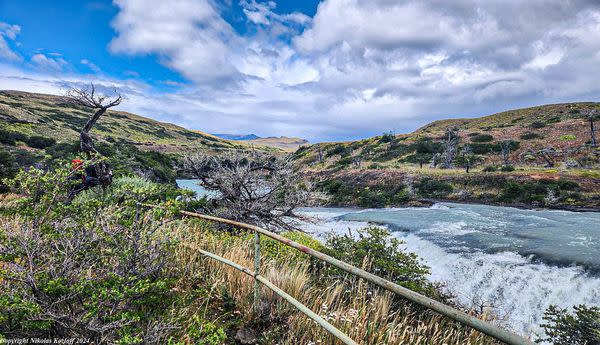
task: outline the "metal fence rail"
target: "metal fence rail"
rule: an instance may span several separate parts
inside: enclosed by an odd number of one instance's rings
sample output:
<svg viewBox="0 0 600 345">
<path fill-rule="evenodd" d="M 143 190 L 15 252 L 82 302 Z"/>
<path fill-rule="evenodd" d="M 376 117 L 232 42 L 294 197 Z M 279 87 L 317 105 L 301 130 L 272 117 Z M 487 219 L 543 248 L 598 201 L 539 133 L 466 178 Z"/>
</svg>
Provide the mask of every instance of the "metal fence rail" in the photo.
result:
<svg viewBox="0 0 600 345">
<path fill-rule="evenodd" d="M 279 295 L 337 338 L 346 344 L 358 344 L 345 334 L 330 324 L 315 313 L 260 275 L 260 234 L 264 235 L 275 240 L 328 263 L 351 274 L 358 276 L 376 285 L 401 296 L 413 302 L 430 309 L 503 342 L 512 345 L 520 345 L 524 344 L 531 345 L 535 343 L 521 336 L 470 315 L 406 288 L 315 250 L 257 226 L 217 217 L 186 211 L 178 211 L 183 215 L 223 223 L 250 230 L 255 232 L 254 248 L 255 257 L 254 272 L 231 261 L 209 252 L 196 248 L 201 254 L 224 263 L 255 278 L 254 295 L 254 309 L 258 310 L 260 295 L 259 283 L 261 283 Z M 145 204 L 145 206 L 155 207 L 159 206 Z"/>
</svg>

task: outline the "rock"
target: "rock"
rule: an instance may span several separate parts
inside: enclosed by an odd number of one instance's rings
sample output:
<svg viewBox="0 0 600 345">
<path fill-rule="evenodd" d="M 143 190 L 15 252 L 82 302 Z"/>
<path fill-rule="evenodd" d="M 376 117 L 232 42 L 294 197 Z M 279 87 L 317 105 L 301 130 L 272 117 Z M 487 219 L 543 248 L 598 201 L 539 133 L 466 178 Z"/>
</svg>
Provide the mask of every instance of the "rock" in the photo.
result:
<svg viewBox="0 0 600 345">
<path fill-rule="evenodd" d="M 257 338 L 254 330 L 253 330 L 249 328 L 241 328 L 236 332 L 235 339 L 241 344 L 254 344 L 257 342 Z"/>
</svg>

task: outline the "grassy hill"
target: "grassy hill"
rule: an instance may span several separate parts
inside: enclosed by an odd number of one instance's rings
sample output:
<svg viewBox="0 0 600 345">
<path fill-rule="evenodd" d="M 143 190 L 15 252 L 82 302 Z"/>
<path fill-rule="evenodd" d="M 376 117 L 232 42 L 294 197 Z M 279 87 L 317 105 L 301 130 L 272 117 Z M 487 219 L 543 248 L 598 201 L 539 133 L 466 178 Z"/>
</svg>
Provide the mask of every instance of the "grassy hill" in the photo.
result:
<svg viewBox="0 0 600 345">
<path fill-rule="evenodd" d="M 508 111 L 479 118 L 441 120 L 433 122 L 409 134 L 394 135 L 388 134 L 358 141 L 327 143 L 322 143 L 300 148 L 294 155 L 308 174 L 320 181 L 336 179 L 344 182 L 344 193 L 353 195 L 354 188 L 400 185 L 405 185 L 404 180 L 419 181 L 425 178 L 450 185 L 436 185 L 442 192 L 433 191 L 417 193 L 420 197 L 492 202 L 501 201 L 544 205 L 549 188 L 538 184 L 550 181 L 568 180 L 578 184 L 577 193 L 567 197 L 568 192 L 563 193 L 564 197 L 558 204 L 598 205 L 600 186 L 600 149 L 591 147 L 590 142 L 589 124 L 582 115 L 587 109 L 600 108 L 599 103 L 570 103 L 541 106 Z M 429 167 L 434 155 L 443 153 L 445 131 L 454 127 L 458 129 L 459 141 L 452 170 Z M 502 195 L 510 182 L 535 189 L 531 196 L 523 197 L 518 195 L 529 195 L 527 191 L 515 190 L 512 197 Z M 473 151 L 470 160 L 472 166 L 469 175 L 464 170 L 466 161 L 460 153 L 466 145 Z M 339 203 L 369 205 L 369 201 L 359 202 L 358 194 Z M 504 161 L 501 151 L 503 141 L 510 144 L 507 166 Z M 391 198 L 382 205 L 398 204 L 392 200 L 405 200 L 396 196 Z M 371 194 L 366 200 L 377 197 Z"/>
<path fill-rule="evenodd" d="M 78 151 L 80 130 L 91 115 L 93 111 L 66 102 L 61 96 L 28 93 L 19 91 L 0 91 L 0 176 L 10 176 L 17 168 L 36 164 L 47 165 L 58 159 L 71 159 Z M 246 147 L 199 131 L 192 131 L 173 124 L 161 122 L 126 112 L 110 110 L 101 117 L 91 132 L 98 150 L 110 159 L 116 173 L 132 172 L 153 180 L 165 182 L 174 180 L 180 155 L 191 150 L 202 150 L 214 152 L 232 149 L 242 149 Z"/>
<path fill-rule="evenodd" d="M 91 114 L 91 110 L 66 103 L 60 96 L 36 94 L 17 91 L 0 91 L 0 123 L 2 130 L 19 132 L 28 135 L 38 135 L 55 139 L 59 142 L 73 140 L 78 140 L 80 130 Z M 200 131 L 191 131 L 177 125 L 161 122 L 126 112 L 109 110 L 92 130 L 93 135 L 101 140 L 121 140 L 145 149 L 166 152 L 176 152 L 190 148 L 224 149 L 239 147 L 235 144 Z"/>
</svg>

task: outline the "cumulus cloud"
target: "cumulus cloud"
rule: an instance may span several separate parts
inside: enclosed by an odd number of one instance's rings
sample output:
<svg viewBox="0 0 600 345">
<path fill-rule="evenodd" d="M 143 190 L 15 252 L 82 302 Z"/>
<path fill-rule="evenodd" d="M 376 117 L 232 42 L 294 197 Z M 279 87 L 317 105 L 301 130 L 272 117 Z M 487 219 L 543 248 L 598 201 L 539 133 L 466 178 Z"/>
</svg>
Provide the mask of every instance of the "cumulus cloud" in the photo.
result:
<svg viewBox="0 0 600 345">
<path fill-rule="evenodd" d="M 235 42 L 238 38 L 231 26 L 220 15 L 210 1 L 182 0 L 176 1 L 150 0 L 115 0 L 115 4 L 121 9 L 111 25 L 119 33 L 110 44 L 111 51 L 115 53 L 136 54 L 143 54 L 154 53 L 158 54 L 165 65 L 177 71 L 189 79 L 200 82 L 208 80 L 215 81 L 225 81 L 239 78 L 237 71 L 230 61 L 230 56 L 235 46 Z"/>
<path fill-rule="evenodd" d="M 62 71 L 64 67 L 69 64 L 62 58 L 58 57 L 49 57 L 41 53 L 36 53 L 31 57 L 31 61 L 35 66 L 36 68 L 47 71 L 58 72 Z"/>
<path fill-rule="evenodd" d="M 11 49 L 6 39 L 14 41 L 21 30 L 20 26 L 8 24 L 9 23 L 0 22 L 0 59 L 18 61 L 22 58 L 15 52 Z"/>
</svg>

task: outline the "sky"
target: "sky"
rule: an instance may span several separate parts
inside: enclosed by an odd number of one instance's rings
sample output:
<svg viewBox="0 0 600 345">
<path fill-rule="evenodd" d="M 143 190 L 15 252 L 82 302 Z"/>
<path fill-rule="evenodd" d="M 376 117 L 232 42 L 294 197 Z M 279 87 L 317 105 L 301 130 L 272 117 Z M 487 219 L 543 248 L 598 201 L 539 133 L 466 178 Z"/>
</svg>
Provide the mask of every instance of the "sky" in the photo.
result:
<svg viewBox="0 0 600 345">
<path fill-rule="evenodd" d="M 436 119 L 479 116 L 516 108 L 571 101 L 599 101 L 600 89 L 600 0 L 578 0 L 438 0 L 416 1 L 390 0 L 259 1 L 251 0 L 138 0 L 82 1 L 0 0 L 0 88 L 57 94 L 91 82 L 106 88 L 115 87 L 127 98 L 118 109 L 210 133 L 256 134 L 260 136 L 298 136 L 313 142 L 360 139 L 388 132 L 407 133 Z"/>
</svg>

